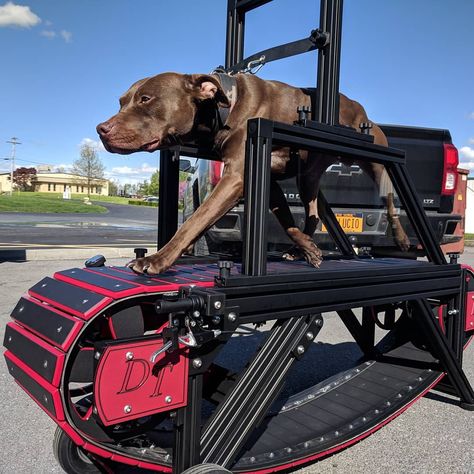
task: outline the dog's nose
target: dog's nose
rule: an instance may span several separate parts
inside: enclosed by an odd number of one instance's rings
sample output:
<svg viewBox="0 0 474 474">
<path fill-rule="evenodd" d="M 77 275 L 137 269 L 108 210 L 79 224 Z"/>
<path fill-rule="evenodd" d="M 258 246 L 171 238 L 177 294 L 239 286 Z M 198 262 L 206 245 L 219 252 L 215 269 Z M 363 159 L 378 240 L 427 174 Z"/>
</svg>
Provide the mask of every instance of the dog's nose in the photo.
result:
<svg viewBox="0 0 474 474">
<path fill-rule="evenodd" d="M 112 124 L 109 122 L 102 122 L 104 123 L 100 123 L 96 128 L 97 131 L 99 135 L 104 136 L 102 135 L 107 135 L 111 130 L 113 128 L 113 124 Z"/>
</svg>

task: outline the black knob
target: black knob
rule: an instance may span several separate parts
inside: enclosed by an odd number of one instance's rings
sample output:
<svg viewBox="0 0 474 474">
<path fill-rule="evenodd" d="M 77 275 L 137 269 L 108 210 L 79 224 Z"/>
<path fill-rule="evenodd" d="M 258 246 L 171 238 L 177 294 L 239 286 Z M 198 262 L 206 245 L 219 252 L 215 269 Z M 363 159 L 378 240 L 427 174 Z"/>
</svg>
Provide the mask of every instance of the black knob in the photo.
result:
<svg viewBox="0 0 474 474">
<path fill-rule="evenodd" d="M 220 271 L 220 279 L 224 279 L 230 276 L 231 269 L 234 265 L 233 261 L 221 260 L 223 261 L 218 261 L 218 267 Z"/>
<path fill-rule="evenodd" d="M 364 122 L 360 124 L 359 127 L 360 128 L 362 133 L 366 134 L 370 134 L 370 130 L 373 128 L 373 124 L 369 122 Z"/>
<path fill-rule="evenodd" d="M 104 256 L 102 255 L 97 255 L 92 257 L 85 261 L 85 265 L 87 268 L 94 267 L 99 267 L 104 266 L 106 260 Z"/>
<path fill-rule="evenodd" d="M 310 117 L 308 117 L 311 111 L 311 107 L 309 106 L 298 106 L 297 109 L 298 117 L 298 121 L 301 122 L 309 118 Z"/>
<path fill-rule="evenodd" d="M 145 257 L 145 256 L 148 251 L 148 249 L 146 248 L 135 248 L 134 251 L 136 258 L 141 258 Z"/>
</svg>

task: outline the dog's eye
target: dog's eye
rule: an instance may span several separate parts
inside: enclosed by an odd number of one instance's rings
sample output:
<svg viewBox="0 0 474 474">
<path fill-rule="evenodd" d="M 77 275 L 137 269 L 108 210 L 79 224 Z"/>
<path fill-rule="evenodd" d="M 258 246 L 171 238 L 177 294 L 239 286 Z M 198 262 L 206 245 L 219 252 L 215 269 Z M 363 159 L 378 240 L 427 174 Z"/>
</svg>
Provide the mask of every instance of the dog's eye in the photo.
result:
<svg viewBox="0 0 474 474">
<path fill-rule="evenodd" d="M 149 96 L 143 95 L 140 98 L 140 103 L 145 103 L 151 100 L 151 98 Z"/>
</svg>

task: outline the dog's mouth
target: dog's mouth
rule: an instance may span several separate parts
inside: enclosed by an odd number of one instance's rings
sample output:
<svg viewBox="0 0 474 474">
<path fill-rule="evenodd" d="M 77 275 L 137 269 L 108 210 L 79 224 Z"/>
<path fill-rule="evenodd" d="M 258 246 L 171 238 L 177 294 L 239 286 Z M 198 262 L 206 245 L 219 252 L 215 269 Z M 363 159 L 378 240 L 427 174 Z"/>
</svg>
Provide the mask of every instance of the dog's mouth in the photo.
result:
<svg viewBox="0 0 474 474">
<path fill-rule="evenodd" d="M 160 139 L 156 139 L 152 141 L 145 144 L 140 147 L 140 150 L 150 152 L 152 152 L 158 149 L 161 142 L 161 140 Z"/>
</svg>

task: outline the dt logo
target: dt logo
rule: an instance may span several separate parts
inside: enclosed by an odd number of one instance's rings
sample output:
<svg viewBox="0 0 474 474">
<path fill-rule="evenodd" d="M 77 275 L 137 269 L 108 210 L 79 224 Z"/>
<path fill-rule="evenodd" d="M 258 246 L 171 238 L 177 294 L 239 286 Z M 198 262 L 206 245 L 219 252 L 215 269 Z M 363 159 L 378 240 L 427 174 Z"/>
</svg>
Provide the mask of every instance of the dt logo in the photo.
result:
<svg viewBox="0 0 474 474">
<path fill-rule="evenodd" d="M 171 353 L 163 352 L 154 363 L 149 361 L 151 355 L 162 344 L 162 340 L 147 341 L 110 345 L 104 352 L 99 361 L 94 380 L 94 402 L 100 419 L 106 426 L 185 406 L 187 401 L 188 367 L 187 348 L 181 348 Z"/>
</svg>

